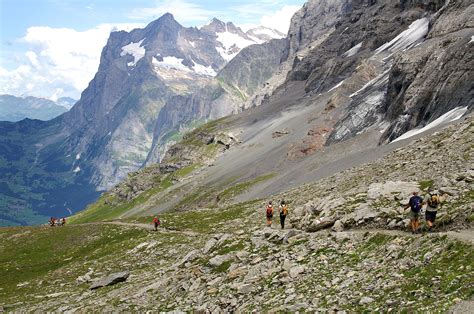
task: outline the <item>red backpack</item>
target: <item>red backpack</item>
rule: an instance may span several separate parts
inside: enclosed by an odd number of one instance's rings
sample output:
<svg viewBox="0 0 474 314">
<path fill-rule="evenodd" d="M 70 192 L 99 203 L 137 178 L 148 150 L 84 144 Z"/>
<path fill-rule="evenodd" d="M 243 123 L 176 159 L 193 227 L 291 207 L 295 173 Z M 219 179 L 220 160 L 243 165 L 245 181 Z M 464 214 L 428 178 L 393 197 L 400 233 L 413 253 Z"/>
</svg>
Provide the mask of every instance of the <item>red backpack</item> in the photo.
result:
<svg viewBox="0 0 474 314">
<path fill-rule="evenodd" d="M 273 215 L 273 207 L 271 206 L 267 206 L 266 213 L 267 217 L 269 217 Z"/>
</svg>

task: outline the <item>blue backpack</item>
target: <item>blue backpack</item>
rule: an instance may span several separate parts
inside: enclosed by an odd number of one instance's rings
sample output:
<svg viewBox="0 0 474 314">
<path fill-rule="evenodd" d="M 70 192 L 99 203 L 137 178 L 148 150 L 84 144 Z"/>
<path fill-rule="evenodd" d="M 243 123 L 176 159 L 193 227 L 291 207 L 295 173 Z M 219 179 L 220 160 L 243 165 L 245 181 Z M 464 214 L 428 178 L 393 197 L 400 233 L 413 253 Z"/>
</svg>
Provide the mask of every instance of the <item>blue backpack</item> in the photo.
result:
<svg viewBox="0 0 474 314">
<path fill-rule="evenodd" d="M 410 198 L 410 204 L 412 211 L 417 213 L 418 212 L 421 210 L 422 206 L 422 198 L 419 196 L 414 196 Z"/>
</svg>

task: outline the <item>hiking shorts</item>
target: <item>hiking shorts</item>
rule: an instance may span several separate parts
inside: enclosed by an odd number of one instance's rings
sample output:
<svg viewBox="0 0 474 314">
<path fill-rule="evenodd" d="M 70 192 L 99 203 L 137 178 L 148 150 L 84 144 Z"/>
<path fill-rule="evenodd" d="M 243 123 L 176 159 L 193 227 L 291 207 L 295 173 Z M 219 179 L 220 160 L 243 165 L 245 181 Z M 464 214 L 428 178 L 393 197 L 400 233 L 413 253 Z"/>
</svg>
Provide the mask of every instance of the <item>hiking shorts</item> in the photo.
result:
<svg viewBox="0 0 474 314">
<path fill-rule="evenodd" d="M 426 211 L 425 216 L 426 220 L 431 222 L 434 223 L 435 221 L 437 212 L 435 211 Z"/>
<path fill-rule="evenodd" d="M 415 219 L 418 220 L 419 218 L 420 212 L 418 212 L 410 211 L 410 217 L 411 219 Z"/>
</svg>

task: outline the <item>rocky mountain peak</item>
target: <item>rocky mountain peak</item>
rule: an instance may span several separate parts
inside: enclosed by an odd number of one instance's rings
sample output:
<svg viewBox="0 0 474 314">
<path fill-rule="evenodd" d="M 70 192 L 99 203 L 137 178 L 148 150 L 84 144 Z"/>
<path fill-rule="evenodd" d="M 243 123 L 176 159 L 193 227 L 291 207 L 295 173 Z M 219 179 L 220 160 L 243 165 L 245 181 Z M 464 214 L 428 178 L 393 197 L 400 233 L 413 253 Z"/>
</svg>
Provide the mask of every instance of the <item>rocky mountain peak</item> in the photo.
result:
<svg viewBox="0 0 474 314">
<path fill-rule="evenodd" d="M 181 26 L 171 13 L 166 13 L 159 18 L 157 20 L 153 21 L 147 25 L 145 29 L 153 28 L 163 26 Z"/>
<path fill-rule="evenodd" d="M 220 32 L 225 32 L 226 30 L 226 23 L 214 17 L 209 23 L 201 27 L 201 30 L 204 31 L 215 33 Z"/>
</svg>

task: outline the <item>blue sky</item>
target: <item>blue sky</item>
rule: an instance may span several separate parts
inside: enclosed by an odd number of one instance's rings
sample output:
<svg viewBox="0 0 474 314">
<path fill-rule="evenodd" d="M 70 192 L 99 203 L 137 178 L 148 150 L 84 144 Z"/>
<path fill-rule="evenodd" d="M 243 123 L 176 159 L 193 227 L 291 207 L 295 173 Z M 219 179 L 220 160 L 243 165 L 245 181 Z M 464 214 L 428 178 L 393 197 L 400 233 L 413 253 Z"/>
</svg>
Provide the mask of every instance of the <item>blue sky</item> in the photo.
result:
<svg viewBox="0 0 474 314">
<path fill-rule="evenodd" d="M 305 1 L 299 0 L 225 1 L 209 0 L 205 1 L 185 0 L 137 0 L 133 1 L 117 0 L 84 1 L 74 0 L 0 0 L 0 93 L 8 93 L 16 95 L 30 95 L 55 99 L 62 96 L 79 97 L 81 91 L 85 88 L 97 69 L 101 50 L 111 30 L 116 29 L 130 30 L 137 27 L 142 27 L 167 12 L 171 12 L 183 26 L 201 26 L 215 16 L 224 21 L 231 21 L 245 29 L 251 26 L 264 25 L 286 32 L 290 17 Z"/>
</svg>

